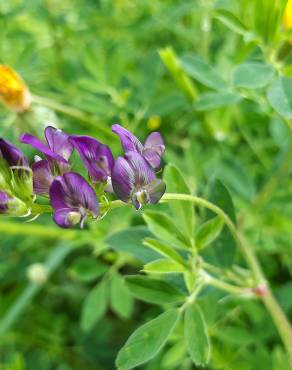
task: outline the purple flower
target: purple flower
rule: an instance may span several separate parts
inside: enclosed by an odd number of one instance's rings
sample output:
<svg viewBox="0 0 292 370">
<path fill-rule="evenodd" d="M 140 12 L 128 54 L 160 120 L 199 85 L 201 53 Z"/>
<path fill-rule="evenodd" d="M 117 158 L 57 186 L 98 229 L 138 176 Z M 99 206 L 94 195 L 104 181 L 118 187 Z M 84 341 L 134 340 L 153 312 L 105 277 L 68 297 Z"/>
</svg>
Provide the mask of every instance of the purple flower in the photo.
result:
<svg viewBox="0 0 292 370">
<path fill-rule="evenodd" d="M 95 139 L 91 137 L 87 136 L 70 136 L 69 140 L 72 144 L 74 148 L 78 151 L 81 159 L 86 167 L 91 178 L 93 182 L 106 182 L 110 177 L 112 168 L 114 164 L 114 160 L 113 156 L 109 147 L 101 143 Z"/>
<path fill-rule="evenodd" d="M 9 142 L 1 138 L 0 139 L 0 159 L 3 158 L 7 163 L 9 167 L 13 167 L 17 166 L 28 167 L 28 162 L 27 160 L 21 151 Z"/>
<path fill-rule="evenodd" d="M 25 144 L 31 145 L 31 146 L 45 154 L 48 160 L 55 160 L 64 163 L 68 163 L 68 159 L 69 159 L 73 150 L 73 145 L 68 141 L 69 136 L 62 131 L 53 127 L 49 126 L 45 128 L 45 136 L 47 143 L 47 145 L 40 140 L 34 136 L 26 133 L 20 136 L 20 141 Z"/>
<path fill-rule="evenodd" d="M 55 178 L 50 188 L 50 198 L 51 204 L 54 210 L 54 221 L 61 227 L 66 228 L 71 227 L 79 223 L 82 227 L 87 216 L 97 217 L 99 212 L 99 207 L 98 200 L 93 189 L 92 188 L 81 175 L 73 172 L 69 172 Z"/>
<path fill-rule="evenodd" d="M 132 201 L 136 209 L 140 209 L 143 204 L 154 204 L 158 202 L 164 193 L 166 187 L 164 182 L 156 178 L 155 173 L 143 156 L 138 153 L 133 151 L 128 151 L 124 157 L 118 157 L 112 171 L 112 183 L 114 191 L 118 198 L 125 202 Z"/>
<path fill-rule="evenodd" d="M 33 186 L 35 194 L 42 195 L 47 195 L 51 184 L 56 175 L 62 175 L 70 170 L 70 165 L 68 162 L 73 150 L 73 146 L 69 141 L 69 135 L 60 130 L 50 126 L 45 128 L 45 134 L 47 145 L 37 138 L 29 134 L 22 134 L 19 140 L 23 143 L 28 144 L 45 154 L 47 159 L 37 161 L 32 165 L 33 177 Z"/>
<path fill-rule="evenodd" d="M 137 137 L 127 130 L 118 124 L 114 124 L 112 127 L 112 131 L 118 135 L 125 153 L 131 151 L 136 152 L 142 155 L 147 161 L 153 169 L 158 169 L 160 166 L 162 156 L 165 150 L 164 142 L 159 132 L 154 132 L 149 135 L 146 139 L 144 146 Z"/>
</svg>

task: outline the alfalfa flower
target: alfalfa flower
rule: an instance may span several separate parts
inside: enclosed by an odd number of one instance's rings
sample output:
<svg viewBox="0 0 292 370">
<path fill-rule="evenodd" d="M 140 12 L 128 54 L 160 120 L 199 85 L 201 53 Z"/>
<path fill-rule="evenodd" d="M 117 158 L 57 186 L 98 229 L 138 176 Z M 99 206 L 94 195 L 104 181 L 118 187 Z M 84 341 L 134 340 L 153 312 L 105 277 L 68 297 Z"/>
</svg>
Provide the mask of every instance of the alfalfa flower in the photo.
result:
<svg viewBox="0 0 292 370">
<path fill-rule="evenodd" d="M 144 204 L 157 204 L 164 193 L 166 188 L 165 184 L 162 180 L 157 179 L 154 171 L 142 155 L 133 151 L 131 151 L 126 153 L 124 157 L 118 157 L 114 165 L 112 172 L 112 183 L 113 189 L 118 198 L 125 202 L 132 202 L 136 209 L 140 209 Z"/>
<path fill-rule="evenodd" d="M 45 136 L 47 143 L 47 145 L 33 135 L 25 133 L 21 135 L 20 140 L 22 143 L 30 145 L 44 154 L 46 159 L 38 159 L 32 164 L 34 193 L 41 195 L 47 195 L 51 184 L 54 178 L 59 175 L 62 175 L 70 170 L 70 165 L 68 161 L 73 151 L 73 147 L 69 140 L 69 136 L 61 130 L 50 126 L 45 128 Z"/>
<path fill-rule="evenodd" d="M 130 132 L 123 127 L 118 124 L 114 124 L 112 127 L 112 131 L 118 135 L 125 153 L 132 151 L 132 152 L 136 152 L 143 156 L 144 158 L 149 164 L 153 169 L 158 169 L 160 166 L 162 156 L 165 150 L 165 146 L 161 134 L 158 132 L 152 132 L 146 139 L 143 145 L 138 138 Z"/>
<path fill-rule="evenodd" d="M 111 151 L 109 147 L 101 143 L 95 139 L 89 136 L 70 136 L 69 141 L 79 153 L 80 157 L 87 169 L 90 177 L 93 183 L 104 182 L 110 182 L 111 173 L 114 163 L 114 159 Z"/>
<path fill-rule="evenodd" d="M 54 210 L 54 220 L 60 227 L 67 228 L 74 226 L 80 223 L 81 227 L 82 228 L 87 217 L 91 217 L 96 218 L 99 213 L 99 206 L 97 197 L 93 189 L 80 174 L 69 172 L 61 176 L 56 177 L 52 183 L 50 189 L 50 198 L 51 204 Z"/>
<path fill-rule="evenodd" d="M 31 98 L 30 93 L 27 87 L 19 75 L 11 68 L 5 65 L 0 65 L 0 100 L 8 107 L 13 110 L 17 112 L 23 112 L 29 109 L 31 104 Z"/>
</svg>

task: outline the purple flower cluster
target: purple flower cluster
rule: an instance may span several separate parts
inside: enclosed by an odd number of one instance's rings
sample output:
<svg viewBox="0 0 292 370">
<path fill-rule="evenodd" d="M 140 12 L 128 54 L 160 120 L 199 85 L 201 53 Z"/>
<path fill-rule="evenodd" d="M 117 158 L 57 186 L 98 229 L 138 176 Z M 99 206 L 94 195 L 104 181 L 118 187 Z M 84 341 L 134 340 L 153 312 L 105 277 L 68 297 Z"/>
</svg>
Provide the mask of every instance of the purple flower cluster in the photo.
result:
<svg viewBox="0 0 292 370">
<path fill-rule="evenodd" d="M 156 204 L 165 192 L 165 183 L 156 177 L 156 171 L 160 169 L 162 156 L 165 148 L 161 135 L 157 132 L 151 133 L 143 144 L 130 132 L 116 123 L 111 129 L 119 136 L 125 154 L 115 160 L 109 147 L 89 136 L 83 136 L 69 135 L 60 130 L 50 126 L 45 129 L 46 144 L 37 138 L 29 134 L 22 134 L 20 140 L 23 144 L 28 144 L 42 153 L 43 158 L 36 156 L 31 168 L 33 175 L 33 191 L 35 195 L 48 196 L 54 212 L 54 221 L 60 226 L 66 228 L 79 224 L 82 228 L 87 217 L 97 218 L 99 214 L 99 198 L 101 188 L 106 194 L 113 193 L 121 200 L 125 202 L 132 202 L 136 209 L 140 209 L 145 204 Z M 1 138 L 0 145 L 0 158 L 4 158 L 9 166 L 28 166 L 28 162 L 19 149 Z M 85 180 L 80 174 L 73 172 L 70 157 L 75 149 L 88 172 L 89 181 Z M 5 213 L 9 195 L 3 190 L 2 192 L 0 181 L 0 213 Z"/>
</svg>

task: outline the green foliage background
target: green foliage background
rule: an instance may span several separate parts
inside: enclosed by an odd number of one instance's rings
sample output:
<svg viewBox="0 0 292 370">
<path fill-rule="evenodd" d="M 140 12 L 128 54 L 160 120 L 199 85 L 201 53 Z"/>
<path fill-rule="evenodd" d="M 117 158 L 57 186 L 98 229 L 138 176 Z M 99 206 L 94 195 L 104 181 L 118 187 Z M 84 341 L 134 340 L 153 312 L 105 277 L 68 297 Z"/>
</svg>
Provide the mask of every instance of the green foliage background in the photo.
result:
<svg viewBox="0 0 292 370">
<path fill-rule="evenodd" d="M 219 0 L 192 1 L 178 0 L 42 0 L 11 0 L 0 3 L 0 62 L 16 69 L 26 82 L 35 97 L 32 111 L 19 116 L 0 106 L 0 135 L 16 143 L 20 131 L 36 131 L 40 135 L 46 123 L 52 122 L 70 133 L 92 135 L 110 145 L 116 155 L 121 153 L 119 142 L 109 129 L 112 123 L 119 122 L 143 138 L 152 130 L 160 130 L 166 142 L 165 162 L 172 162 L 179 167 L 193 194 L 208 196 L 211 182 L 216 178 L 224 183 L 232 195 L 240 227 L 254 246 L 277 298 L 288 316 L 292 317 L 292 239 L 291 154 L 292 85 L 291 75 L 290 34 L 280 26 L 285 1 Z M 123 275 L 139 273 L 144 264 L 156 258 L 155 252 L 142 245 L 142 239 L 151 235 L 140 212 L 126 208 L 116 210 L 99 222 L 93 223 L 84 231 L 57 229 L 49 216 L 44 215 L 32 223 L 0 217 L 0 370 L 106 370 L 115 368 L 114 362 L 118 352 L 134 329 L 162 312 L 160 307 L 133 298 L 124 284 Z M 207 320 L 208 329 L 212 342 L 212 357 L 207 369 L 242 370 L 289 370 L 279 337 L 265 309 L 258 300 L 241 300 L 210 288 L 209 294 L 201 295 L 199 302 Z M 196 369 L 187 353 L 182 337 L 183 325 L 178 325 L 164 349 L 142 369 Z M 44 262 L 51 276 L 44 285 L 36 285 L 28 280 L 27 271 L 30 264 Z M 222 246 L 218 257 L 211 253 L 208 258 L 230 266 L 227 249 Z M 207 215 L 203 212 L 198 212 L 196 230 Z M 159 205 L 158 210 L 171 214 L 166 205 Z M 244 266 L 241 257 L 236 254 L 235 263 Z M 181 281 L 172 277 L 179 290 Z M 23 148 L 32 160 L 33 152 Z"/>
</svg>

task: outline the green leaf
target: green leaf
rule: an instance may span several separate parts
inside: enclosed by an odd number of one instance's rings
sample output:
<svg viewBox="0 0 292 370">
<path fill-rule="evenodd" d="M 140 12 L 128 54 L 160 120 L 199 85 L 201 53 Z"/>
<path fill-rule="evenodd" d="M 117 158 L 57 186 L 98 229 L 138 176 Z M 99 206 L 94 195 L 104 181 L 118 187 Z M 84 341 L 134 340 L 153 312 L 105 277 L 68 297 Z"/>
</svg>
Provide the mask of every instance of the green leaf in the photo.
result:
<svg viewBox="0 0 292 370">
<path fill-rule="evenodd" d="M 133 311 L 133 300 L 132 296 L 127 288 L 123 277 L 117 273 L 113 273 L 111 277 L 110 301 L 111 307 L 115 313 L 117 313 L 120 317 L 125 318 L 129 318 Z"/>
<path fill-rule="evenodd" d="M 194 206 L 189 202 L 173 201 L 168 203 L 169 206 L 179 225 L 189 238 L 193 238 L 193 228 L 195 223 Z M 191 194 L 190 190 L 182 174 L 178 168 L 172 164 L 168 164 L 165 168 L 163 177 L 167 187 L 167 191 L 171 193 L 176 193 Z"/>
<path fill-rule="evenodd" d="M 159 259 L 157 260 L 149 263 L 144 266 L 143 271 L 149 273 L 158 273 L 162 274 L 167 273 L 181 273 L 185 271 L 185 267 L 184 266 L 173 261 L 168 259 Z"/>
<path fill-rule="evenodd" d="M 101 262 L 91 257 L 82 256 L 75 260 L 69 269 L 69 273 L 71 277 L 80 281 L 85 282 L 90 282 L 96 279 L 102 275 L 108 270 L 108 266 Z"/>
<path fill-rule="evenodd" d="M 236 244 L 229 230 L 225 225 L 219 236 L 213 243 L 212 248 L 205 249 L 203 254 L 206 259 L 218 264 L 223 267 L 230 267 L 233 262 L 236 250 Z M 218 180 L 214 180 L 211 184 L 210 189 L 210 201 L 212 202 L 224 210 L 229 216 L 233 222 L 236 222 L 235 217 L 235 213 L 233 204 L 232 199 L 229 192 L 225 186 L 222 182 Z M 213 211 L 208 212 L 209 218 L 214 217 Z"/>
<path fill-rule="evenodd" d="M 104 314 L 107 308 L 108 296 L 106 280 L 103 281 L 97 284 L 89 293 L 85 299 L 82 307 L 81 314 L 81 326 L 82 330 L 86 332 L 92 329 L 93 327 Z"/>
<path fill-rule="evenodd" d="M 231 105 L 238 103 L 242 100 L 242 96 L 240 94 L 236 93 L 232 93 L 228 92 L 224 93 L 220 93 L 207 93 L 200 95 L 200 99 L 192 106 L 197 110 L 200 111 L 204 111 L 221 107 Z"/>
<path fill-rule="evenodd" d="M 208 334 L 204 317 L 199 307 L 196 303 L 191 304 L 193 305 L 188 306 L 185 313 L 184 322 L 184 328 L 185 338 L 189 353 L 193 362 L 198 366 L 204 366 L 208 364 L 210 357 L 211 348 Z"/>
<path fill-rule="evenodd" d="M 236 67 L 233 73 L 233 84 L 239 87 L 244 88 L 251 89 L 255 89 L 264 87 L 273 79 L 275 72 L 274 68 L 270 65 L 262 63 L 256 62 L 246 62 Z"/>
<path fill-rule="evenodd" d="M 178 228 L 171 218 L 164 213 L 157 211 L 153 211 L 147 210 L 149 211 L 144 212 L 143 217 L 148 227 L 153 234 L 158 238 L 168 242 L 172 244 L 176 247 L 184 248 L 188 248 L 190 245 L 188 240 L 182 232 Z"/>
<path fill-rule="evenodd" d="M 181 265 L 185 265 L 185 262 L 181 256 L 174 249 L 174 248 L 165 242 L 155 239 L 150 238 L 146 238 L 143 242 L 145 246 L 149 247 L 163 256 L 167 257 Z"/>
<path fill-rule="evenodd" d="M 160 257 L 160 255 L 152 250 L 151 250 L 143 245 L 143 240 L 147 237 L 154 237 L 149 231 L 147 227 L 143 226 L 136 226 L 116 232 L 107 237 L 105 241 L 108 246 L 112 248 L 118 252 L 125 252 L 130 254 L 144 263 L 147 263 L 156 259 Z"/>
<path fill-rule="evenodd" d="M 188 55 L 181 58 L 182 67 L 187 74 L 197 80 L 204 85 L 213 89 L 218 90 L 223 90 L 227 88 L 227 84 L 215 70 L 211 66 L 201 59 L 195 56 Z"/>
<path fill-rule="evenodd" d="M 122 370 L 126 370 L 134 368 L 152 359 L 162 348 L 171 334 L 179 318 L 179 311 L 174 308 L 163 313 L 156 318 L 148 322 L 136 330 L 129 338 L 123 348 L 119 352 L 116 362 L 117 367 Z"/>
<path fill-rule="evenodd" d="M 158 304 L 170 304 L 184 302 L 185 296 L 177 289 L 163 280 L 155 279 L 145 276 L 133 275 L 135 276 L 126 276 L 126 284 L 128 288 L 134 297 L 140 300 L 151 303 Z"/>
<path fill-rule="evenodd" d="M 219 235 L 224 225 L 224 223 L 221 217 L 217 216 L 210 220 L 209 220 L 202 225 L 201 226 L 198 231 L 196 237 L 196 246 L 200 249 L 204 248 L 206 247 L 216 239 Z"/>
<path fill-rule="evenodd" d="M 214 17 L 220 21 L 231 30 L 238 34 L 243 35 L 241 36 L 246 36 L 250 33 L 249 32 L 246 26 L 232 13 L 226 10 L 222 9 L 219 10 L 218 9 L 214 15 Z"/>
<path fill-rule="evenodd" d="M 288 119 L 292 119 L 292 79 L 283 76 L 279 76 L 273 83 L 269 90 L 268 89 L 267 97 L 270 104 L 279 114 Z"/>
</svg>

